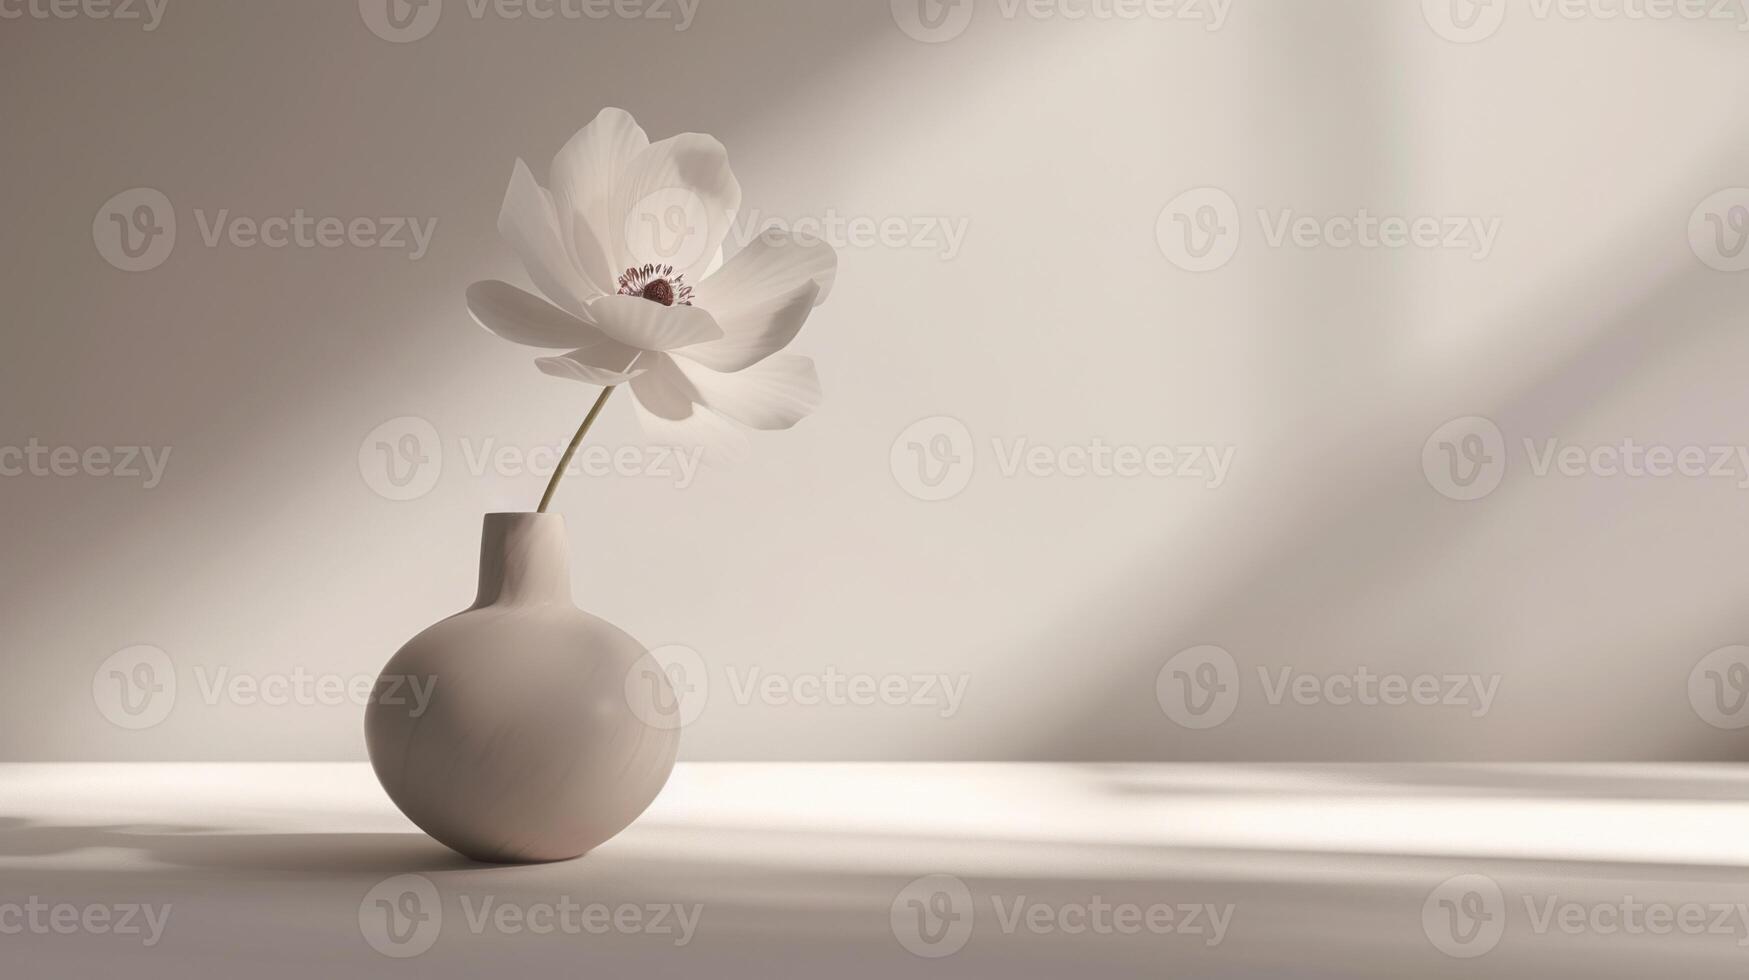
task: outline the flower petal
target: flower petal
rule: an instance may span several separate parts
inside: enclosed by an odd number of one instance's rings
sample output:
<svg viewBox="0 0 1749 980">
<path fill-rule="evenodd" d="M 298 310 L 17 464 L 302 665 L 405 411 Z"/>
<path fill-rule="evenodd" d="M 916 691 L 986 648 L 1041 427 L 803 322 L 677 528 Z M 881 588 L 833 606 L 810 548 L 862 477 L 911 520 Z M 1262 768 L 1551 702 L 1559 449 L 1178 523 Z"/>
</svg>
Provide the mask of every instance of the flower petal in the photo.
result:
<svg viewBox="0 0 1749 980">
<path fill-rule="evenodd" d="M 688 418 L 693 414 L 696 401 L 696 391 L 690 381 L 680 371 L 671 357 L 660 354 L 650 354 L 643 365 L 648 369 L 631 382 L 631 389 L 639 405 L 651 415 L 665 420 L 676 421 Z"/>
<path fill-rule="evenodd" d="M 745 431 L 704 406 L 695 406 L 691 414 L 680 420 L 665 419 L 647 410 L 641 402 L 634 400 L 634 408 L 641 425 L 655 444 L 672 447 L 677 453 L 699 455 L 705 462 L 719 466 L 738 462 L 748 455 L 750 447 Z"/>
<path fill-rule="evenodd" d="M 646 350 L 663 351 L 719 339 L 725 335 L 712 316 L 702 308 L 682 305 L 668 306 L 637 296 L 615 294 L 598 298 L 587 307 L 599 330 L 613 340 Z"/>
<path fill-rule="evenodd" d="M 618 274 L 633 263 L 622 261 L 618 245 L 624 233 L 612 225 L 620 215 L 614 210 L 615 190 L 637 156 L 650 145 L 648 138 L 630 114 L 619 108 L 604 108 L 593 121 L 578 131 L 555 156 L 549 174 L 549 182 L 563 239 L 578 266 L 595 282 L 600 293 L 609 293 Z"/>
<path fill-rule="evenodd" d="M 748 368 L 788 345 L 796 336 L 817 303 L 820 286 L 810 278 L 787 294 L 776 295 L 753 305 L 713 314 L 725 334 L 722 339 L 679 349 L 674 352 L 716 371 L 735 372 Z"/>
<path fill-rule="evenodd" d="M 607 340 L 591 323 L 555 306 L 543 299 L 508 283 L 496 280 L 474 282 L 466 291 L 466 304 L 471 315 L 481 326 L 505 339 L 528 346 L 559 349 L 576 347 L 592 339 Z"/>
<path fill-rule="evenodd" d="M 693 364 L 677 362 L 679 370 L 694 392 L 693 399 L 703 406 L 750 427 L 763 430 L 788 429 L 817 409 L 821 401 L 821 389 L 812 359 L 794 355 L 780 354 L 769 357 L 750 368 L 734 373 L 721 373 Z"/>
<path fill-rule="evenodd" d="M 649 263 L 671 265 L 693 284 L 705 278 L 725 239 L 734 214 L 740 206 L 742 191 L 728 164 L 727 154 L 721 143 L 711 136 L 687 133 L 650 145 L 638 154 L 615 191 L 616 226 L 600 230 L 604 237 L 620 236 L 617 244 L 608 246 L 608 254 L 619 254 L 626 268 Z"/>
<path fill-rule="evenodd" d="M 775 226 L 766 229 L 706 280 L 695 285 L 695 303 L 711 310 L 721 320 L 739 311 L 791 293 L 802 284 L 810 280 L 819 284 L 820 290 L 814 305 L 825 303 L 835 281 L 837 270 L 837 254 L 831 246 L 815 238 L 786 231 Z"/>
<path fill-rule="evenodd" d="M 631 352 L 631 357 L 617 369 L 600 366 L 603 352 L 598 348 L 583 348 L 562 356 L 537 358 L 536 365 L 542 372 L 552 376 L 603 386 L 624 384 L 642 375 L 647 369 L 642 365 L 633 363 L 644 353 L 605 339 L 601 343 Z"/>
<path fill-rule="evenodd" d="M 500 233 L 518 257 L 536 287 L 559 307 L 587 321 L 587 302 L 602 291 L 584 281 L 564 244 L 550 195 L 538 185 L 524 162 L 518 158 L 501 209 L 498 224 Z"/>
<path fill-rule="evenodd" d="M 561 226 L 568 226 L 564 232 L 564 240 L 579 277 L 588 286 L 588 301 L 598 296 L 616 292 L 618 273 L 624 268 L 616 265 L 617 259 L 609 258 L 602 243 L 592 225 L 581 217 L 561 219 Z"/>
</svg>

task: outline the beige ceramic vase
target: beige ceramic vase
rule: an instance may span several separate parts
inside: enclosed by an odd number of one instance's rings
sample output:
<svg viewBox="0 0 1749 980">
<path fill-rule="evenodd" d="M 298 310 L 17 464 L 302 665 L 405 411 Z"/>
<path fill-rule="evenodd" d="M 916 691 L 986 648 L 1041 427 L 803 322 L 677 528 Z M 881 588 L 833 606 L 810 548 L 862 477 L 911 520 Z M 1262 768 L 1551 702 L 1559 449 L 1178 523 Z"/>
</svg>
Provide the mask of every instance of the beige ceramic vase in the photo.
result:
<svg viewBox="0 0 1749 980">
<path fill-rule="evenodd" d="M 366 739 L 376 776 L 399 809 L 430 836 L 472 859 L 500 863 L 554 861 L 580 856 L 623 830 L 648 807 L 666 782 L 676 757 L 679 734 L 668 678 L 637 640 L 573 604 L 564 519 L 554 514 L 502 513 L 485 517 L 478 596 L 474 606 L 430 627 L 407 643 L 385 667 L 366 712 Z M 406 695 L 409 691 L 429 691 L 424 699 Z"/>
</svg>

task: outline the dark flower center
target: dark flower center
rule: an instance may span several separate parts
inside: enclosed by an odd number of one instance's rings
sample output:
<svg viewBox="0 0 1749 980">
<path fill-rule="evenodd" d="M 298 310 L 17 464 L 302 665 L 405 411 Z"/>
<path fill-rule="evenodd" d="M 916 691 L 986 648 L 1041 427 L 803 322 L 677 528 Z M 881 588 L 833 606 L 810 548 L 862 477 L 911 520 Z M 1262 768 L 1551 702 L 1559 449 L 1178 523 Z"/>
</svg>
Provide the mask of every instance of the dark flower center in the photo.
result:
<svg viewBox="0 0 1749 980">
<path fill-rule="evenodd" d="M 629 268 L 618 277 L 619 294 L 639 297 L 666 306 L 682 305 L 692 306 L 693 290 L 686 282 L 684 274 L 676 272 L 671 265 L 646 264 L 640 267 Z"/>
</svg>

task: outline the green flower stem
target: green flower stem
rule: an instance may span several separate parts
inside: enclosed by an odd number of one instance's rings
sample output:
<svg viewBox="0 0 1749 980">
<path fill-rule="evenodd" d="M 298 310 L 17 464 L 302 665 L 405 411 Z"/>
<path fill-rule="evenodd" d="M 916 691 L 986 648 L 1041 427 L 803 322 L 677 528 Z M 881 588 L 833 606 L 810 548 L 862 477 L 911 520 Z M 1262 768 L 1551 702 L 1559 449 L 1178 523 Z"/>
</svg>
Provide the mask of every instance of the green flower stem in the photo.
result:
<svg viewBox="0 0 1749 980">
<path fill-rule="evenodd" d="M 565 473 L 579 446 L 599 415 L 615 387 L 611 385 L 605 387 L 583 421 L 560 460 L 540 502 L 537 513 L 546 513 L 561 479 Z"/>
</svg>

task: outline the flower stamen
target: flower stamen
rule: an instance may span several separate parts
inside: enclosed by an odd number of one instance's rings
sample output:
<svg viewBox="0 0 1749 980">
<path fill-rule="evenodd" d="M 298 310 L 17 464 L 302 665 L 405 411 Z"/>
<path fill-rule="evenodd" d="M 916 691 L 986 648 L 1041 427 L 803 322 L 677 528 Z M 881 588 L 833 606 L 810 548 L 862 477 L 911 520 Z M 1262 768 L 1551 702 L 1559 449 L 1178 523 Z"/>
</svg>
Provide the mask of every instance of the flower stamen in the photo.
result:
<svg viewBox="0 0 1749 980">
<path fill-rule="evenodd" d="M 692 306 L 693 291 L 691 286 L 687 284 L 683 273 L 676 272 L 671 265 L 646 264 L 640 267 L 629 268 L 618 277 L 619 294 L 639 297 L 667 306 L 681 305 Z"/>
</svg>

